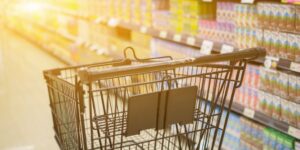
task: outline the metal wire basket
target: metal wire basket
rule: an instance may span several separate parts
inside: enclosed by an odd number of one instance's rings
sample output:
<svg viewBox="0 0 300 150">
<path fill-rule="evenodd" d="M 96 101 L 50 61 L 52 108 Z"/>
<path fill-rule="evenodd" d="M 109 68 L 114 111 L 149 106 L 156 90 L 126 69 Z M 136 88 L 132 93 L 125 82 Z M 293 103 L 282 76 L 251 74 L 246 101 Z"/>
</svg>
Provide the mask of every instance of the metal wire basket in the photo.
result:
<svg viewBox="0 0 300 150">
<path fill-rule="evenodd" d="M 219 54 L 178 60 L 174 60 L 170 57 L 165 57 L 142 59 L 137 58 L 132 47 L 125 50 L 132 50 L 135 59 L 128 59 L 125 51 L 125 59 L 93 64 L 44 71 L 44 76 L 46 80 L 48 89 L 55 133 L 55 137 L 61 149 L 78 149 L 82 150 L 93 149 L 99 149 L 103 150 L 114 149 L 204 149 L 221 148 L 222 142 L 226 128 L 229 112 L 224 109 L 227 104 L 227 110 L 230 110 L 236 88 L 241 85 L 245 70 L 248 61 L 265 55 L 265 51 L 257 48 L 249 49 L 227 54 Z"/>
</svg>

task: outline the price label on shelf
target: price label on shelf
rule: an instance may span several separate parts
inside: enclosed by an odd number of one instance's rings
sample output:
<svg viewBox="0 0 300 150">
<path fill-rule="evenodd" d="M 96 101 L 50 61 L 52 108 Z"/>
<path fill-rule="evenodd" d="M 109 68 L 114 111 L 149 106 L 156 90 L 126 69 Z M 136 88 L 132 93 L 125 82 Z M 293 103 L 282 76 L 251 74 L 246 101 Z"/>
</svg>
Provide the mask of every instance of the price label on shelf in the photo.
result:
<svg viewBox="0 0 300 150">
<path fill-rule="evenodd" d="M 255 0 L 241 0 L 241 3 L 253 4 Z"/>
<path fill-rule="evenodd" d="M 147 33 L 148 29 L 147 27 L 143 26 L 140 28 L 140 32 L 143 33 Z"/>
<path fill-rule="evenodd" d="M 96 24 L 99 24 L 104 21 L 104 18 L 102 17 L 100 17 L 98 18 L 94 21 Z"/>
<path fill-rule="evenodd" d="M 265 68 L 266 68 L 270 69 L 272 66 L 272 60 L 268 59 L 265 59 L 264 64 Z"/>
<path fill-rule="evenodd" d="M 289 134 L 299 139 L 300 139 L 300 129 L 298 129 L 292 126 L 289 126 L 288 131 Z"/>
<path fill-rule="evenodd" d="M 96 54 L 99 55 L 103 55 L 105 52 L 106 51 L 102 48 L 98 49 L 97 48 Z"/>
<path fill-rule="evenodd" d="M 300 63 L 291 62 L 290 69 L 291 70 L 296 72 L 300 72 Z"/>
<path fill-rule="evenodd" d="M 213 48 L 213 42 L 212 41 L 204 40 L 202 44 L 200 52 L 203 54 L 207 55 L 211 54 L 211 52 Z"/>
<path fill-rule="evenodd" d="M 230 53 L 234 51 L 234 47 L 231 46 L 226 44 L 223 44 L 221 50 L 221 54 Z"/>
<path fill-rule="evenodd" d="M 90 46 L 90 50 L 93 51 L 97 51 L 98 47 L 97 45 L 93 44 Z"/>
<path fill-rule="evenodd" d="M 113 18 L 109 20 L 108 25 L 112 27 L 116 27 L 119 23 L 120 22 L 116 19 Z"/>
<path fill-rule="evenodd" d="M 173 40 L 177 42 L 180 42 L 182 37 L 180 36 L 182 35 L 176 34 L 173 36 Z"/>
<path fill-rule="evenodd" d="M 188 37 L 186 42 L 187 42 L 188 45 L 195 45 L 196 41 L 197 40 L 193 37 Z"/>
<path fill-rule="evenodd" d="M 204 2 L 212 2 L 214 0 L 201 0 Z"/>
<path fill-rule="evenodd" d="M 245 108 L 243 112 L 244 117 L 245 116 L 253 119 L 255 114 L 255 111 L 251 109 L 247 108 Z"/>
<path fill-rule="evenodd" d="M 276 68 L 279 60 L 279 58 L 268 56 L 266 56 L 264 64 L 265 68 L 269 69 L 274 68 Z"/>
<path fill-rule="evenodd" d="M 167 34 L 169 34 L 165 31 L 160 31 L 159 36 L 161 38 L 167 38 Z"/>
</svg>

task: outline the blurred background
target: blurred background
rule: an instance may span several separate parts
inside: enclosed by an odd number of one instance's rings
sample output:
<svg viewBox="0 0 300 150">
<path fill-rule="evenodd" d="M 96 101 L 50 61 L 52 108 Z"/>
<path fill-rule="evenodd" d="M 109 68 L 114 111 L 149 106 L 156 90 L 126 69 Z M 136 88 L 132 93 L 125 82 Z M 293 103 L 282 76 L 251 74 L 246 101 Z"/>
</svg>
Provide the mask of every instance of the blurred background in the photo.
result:
<svg viewBox="0 0 300 150">
<path fill-rule="evenodd" d="M 251 62 L 246 72 L 243 85 L 236 94 L 223 145 L 224 149 L 232 150 L 251 149 L 299 149 L 300 127 L 300 13 L 299 0 L 258 0 L 254 1 L 241 0 L 117 0 L 0 0 L 0 150 L 55 150 L 59 148 L 55 140 L 48 95 L 45 81 L 43 77 L 43 70 L 68 66 L 106 61 L 123 57 L 123 49 L 128 46 L 134 47 L 139 57 L 144 58 L 169 55 L 175 58 L 196 57 L 202 55 L 203 48 L 208 42 L 213 44 L 206 54 L 211 55 L 218 53 L 225 53 L 252 47 L 265 47 L 268 53 L 268 57 Z"/>
</svg>

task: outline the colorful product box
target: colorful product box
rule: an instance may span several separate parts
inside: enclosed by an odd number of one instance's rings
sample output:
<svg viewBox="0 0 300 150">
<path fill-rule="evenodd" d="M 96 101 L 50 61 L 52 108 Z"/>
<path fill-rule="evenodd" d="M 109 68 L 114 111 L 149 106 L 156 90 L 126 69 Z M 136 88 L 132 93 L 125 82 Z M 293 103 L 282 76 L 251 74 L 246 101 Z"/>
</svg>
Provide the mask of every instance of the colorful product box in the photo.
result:
<svg viewBox="0 0 300 150">
<path fill-rule="evenodd" d="M 266 14 L 266 12 L 264 8 L 265 6 L 264 7 L 263 3 L 259 3 L 257 4 L 258 14 L 258 19 L 260 23 L 261 21 L 260 27 L 264 28 L 264 21 Z"/>
<path fill-rule="evenodd" d="M 264 46 L 263 41 L 263 30 L 261 29 L 256 29 L 256 35 L 255 33 L 256 37 L 257 46 L 262 47 Z"/>
<path fill-rule="evenodd" d="M 273 4 L 275 5 L 276 12 L 275 17 L 275 21 L 274 19 L 275 24 L 272 26 L 276 26 L 274 27 L 279 26 L 277 27 L 281 28 L 283 27 L 279 25 L 283 25 L 281 23 L 281 19 L 282 21 L 284 17 L 282 9 L 282 5 L 277 4 Z"/>
<path fill-rule="evenodd" d="M 295 62 L 300 62 L 300 37 L 298 34 L 297 38 L 297 42 L 293 42 L 292 48 L 294 49 L 295 55 Z"/>
<path fill-rule="evenodd" d="M 272 98 L 272 102 L 274 105 L 272 116 L 274 119 L 280 120 L 281 116 L 281 98 L 277 96 L 273 96 Z"/>
<path fill-rule="evenodd" d="M 289 98 L 296 98 L 297 96 L 297 85 L 298 87 L 297 81 L 297 77 L 294 75 L 289 75 L 289 90 L 288 88 L 289 92 Z"/>
<path fill-rule="evenodd" d="M 268 13 L 269 17 L 268 15 L 269 19 L 270 23 L 269 22 L 270 26 L 269 27 L 271 28 L 277 25 L 275 24 L 277 23 L 276 20 L 276 12 L 277 8 L 275 4 L 269 4 L 269 15 Z"/>
<path fill-rule="evenodd" d="M 296 7 L 296 30 L 299 31 L 300 31 L 300 7 Z"/>
<path fill-rule="evenodd" d="M 279 90 L 280 88 L 279 92 L 279 96 L 283 97 L 285 97 L 283 98 L 288 97 L 288 85 L 289 81 L 288 78 L 289 80 L 288 74 L 280 72 L 279 73 L 279 78 L 278 80 L 280 81 L 277 81 L 279 85 Z"/>
<path fill-rule="evenodd" d="M 297 96 L 295 98 L 295 102 L 300 103 L 300 77 L 297 77 L 297 86 L 296 90 L 297 92 Z"/>
<path fill-rule="evenodd" d="M 286 10 L 285 8 L 284 14 L 286 18 L 287 30 L 294 30 L 295 28 L 295 18 L 296 14 L 295 7 L 291 5 L 286 5 Z"/>
<path fill-rule="evenodd" d="M 258 110 L 261 112 L 265 112 L 266 110 L 267 103 L 266 98 L 264 93 L 266 92 L 260 91 L 258 93 L 259 106 Z"/>
<path fill-rule="evenodd" d="M 271 31 L 269 30 L 265 30 L 264 33 L 264 49 L 265 47 L 268 55 L 272 55 L 271 50 L 270 51 L 271 47 L 271 40 L 272 42 Z"/>
<path fill-rule="evenodd" d="M 271 6 L 270 5 L 272 4 L 264 3 L 266 4 L 261 4 L 264 6 L 262 7 L 263 11 L 262 14 L 263 12 L 263 23 L 264 27 L 268 28 L 268 26 L 269 28 L 271 24 L 270 23 L 271 19 L 270 16 L 271 10 Z"/>
<path fill-rule="evenodd" d="M 278 41 L 279 37 L 279 33 L 277 32 L 271 31 L 270 34 L 269 41 L 270 47 L 270 51 L 271 55 L 277 57 L 278 55 L 277 47 L 277 43 L 276 42 Z"/>
<path fill-rule="evenodd" d="M 300 43 L 298 43 L 298 40 L 297 35 L 292 34 L 288 34 L 288 39 L 287 43 L 288 41 L 287 48 L 287 57 L 292 60 L 295 60 L 296 49 L 299 49 Z"/>
<path fill-rule="evenodd" d="M 277 41 L 278 45 L 279 57 L 284 58 L 289 57 L 287 56 L 288 54 L 287 50 L 288 42 L 288 34 L 286 33 L 279 33 L 278 39 L 278 43 Z"/>
</svg>

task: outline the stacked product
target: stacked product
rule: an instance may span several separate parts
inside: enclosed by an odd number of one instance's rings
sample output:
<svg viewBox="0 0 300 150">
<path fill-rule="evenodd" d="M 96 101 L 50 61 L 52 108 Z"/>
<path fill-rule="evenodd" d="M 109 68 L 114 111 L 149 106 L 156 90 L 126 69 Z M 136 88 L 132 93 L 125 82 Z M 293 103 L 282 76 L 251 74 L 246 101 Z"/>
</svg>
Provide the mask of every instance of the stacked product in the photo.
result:
<svg viewBox="0 0 300 150">
<path fill-rule="evenodd" d="M 240 135 L 241 129 L 242 127 L 240 121 L 242 118 L 239 116 L 233 113 L 231 113 L 229 117 L 229 119 L 226 130 L 222 147 L 227 150 L 239 150 L 240 148 L 240 142 L 241 144 Z"/>
<path fill-rule="evenodd" d="M 254 66 L 249 65 L 248 69 L 247 69 L 245 74 L 243 86 L 237 90 L 235 97 L 235 102 L 240 104 L 245 107 L 254 110 L 259 111 L 277 120 L 280 120 L 288 123 L 296 127 L 300 127 L 300 111 L 296 109 L 300 107 L 299 101 L 300 99 L 299 95 L 300 91 L 300 78 L 292 74 L 288 74 L 281 72 L 260 67 Z"/>
<path fill-rule="evenodd" d="M 197 0 L 190 0 L 186 1 L 180 0 L 170 0 L 170 5 L 171 21 L 170 19 L 171 28 L 177 33 L 187 32 L 191 34 L 196 34 L 196 32 L 198 28 L 197 24 L 198 18 L 198 14 L 199 6 Z"/>
<path fill-rule="evenodd" d="M 276 57 L 284 58 L 293 61 L 300 62 L 300 44 L 299 46 L 300 36 L 295 33 L 300 31 L 299 26 L 299 21 L 300 11 L 298 6 L 290 5 L 279 4 L 267 3 L 259 3 L 257 7 L 258 9 L 259 20 L 261 23 L 259 28 L 265 29 L 264 34 L 263 44 L 262 46 L 266 48 L 269 55 Z"/>
<path fill-rule="evenodd" d="M 300 40 L 300 36 L 295 34 L 280 32 L 269 30 L 265 30 L 264 33 L 263 43 L 263 47 L 267 49 L 268 55 L 275 57 L 283 58 L 288 59 L 292 61 L 300 62 L 300 43 L 299 45 Z"/>
<path fill-rule="evenodd" d="M 259 67 L 251 65 L 249 65 L 247 69 L 244 77 L 243 86 L 237 90 L 235 97 L 235 102 L 240 104 L 245 107 L 250 108 L 254 110 L 257 110 L 259 105 L 258 94 L 259 93 L 258 89 L 260 82 L 260 77 Z"/>
<path fill-rule="evenodd" d="M 200 21 L 199 22 L 199 37 L 203 39 L 213 40 L 211 41 L 226 43 L 232 45 L 234 44 L 234 37 L 235 39 L 234 30 L 235 28 L 233 24 L 220 22 L 206 20 L 202 20 Z"/>
<path fill-rule="evenodd" d="M 139 16 L 141 20 L 138 22 L 134 22 L 140 24 L 141 24 L 145 26 L 153 26 L 153 21 L 155 17 L 153 16 L 154 12 L 159 11 L 165 10 L 168 9 L 168 5 L 167 0 L 133 0 L 135 4 L 134 6 L 135 11 L 131 11 L 131 15 L 133 16 L 137 15 L 138 18 Z"/>
<path fill-rule="evenodd" d="M 265 91 L 281 97 L 287 99 L 296 103 L 300 103 L 300 78 L 292 74 L 289 74 L 273 70 L 263 68 L 262 66 L 260 70 L 260 75 L 261 81 L 260 88 Z"/>
<path fill-rule="evenodd" d="M 130 8 L 131 4 L 131 0 L 121 0 L 120 7 L 119 6 L 121 20 L 125 21 L 126 22 L 130 22 L 131 16 L 131 12 Z"/>
<path fill-rule="evenodd" d="M 262 30 L 257 29 L 258 23 L 258 19 L 256 6 L 254 5 L 239 4 L 235 4 L 234 8 L 235 14 L 235 28 L 236 26 L 235 33 L 235 43 L 236 47 L 241 48 L 247 48 L 259 46 L 258 39 L 262 39 L 263 35 L 262 34 Z"/>
<path fill-rule="evenodd" d="M 258 111 L 260 111 L 268 116 L 269 116 L 277 120 L 280 120 L 286 122 L 291 125 L 299 128 L 300 126 L 300 112 L 298 109 L 300 106 L 299 104 L 286 100 L 280 97 L 266 92 L 260 91 L 259 94 L 259 107 Z"/>
<path fill-rule="evenodd" d="M 216 20 L 217 22 L 221 22 L 225 23 L 234 24 L 235 17 L 235 13 L 234 9 L 235 3 L 229 2 L 217 2 L 217 10 L 216 14 L 217 12 Z"/>
<path fill-rule="evenodd" d="M 284 121 L 288 123 L 297 127 L 300 127 L 300 112 L 298 108 L 300 107 L 299 101 L 300 97 L 299 92 L 300 94 L 300 78 L 292 74 L 288 74 L 272 70 L 261 68 L 260 72 L 261 74 L 261 84 L 259 88 L 266 92 L 259 92 L 259 99 L 260 103 L 259 110 L 272 117 L 276 119 Z"/>
<path fill-rule="evenodd" d="M 258 3 L 257 7 L 258 11 L 259 21 L 260 23 L 260 27 L 267 29 L 276 29 L 290 31 L 296 30 L 296 6 L 294 5 L 290 5 L 271 3 Z"/>
<path fill-rule="evenodd" d="M 215 12 L 214 12 L 216 5 L 214 2 L 210 3 L 208 3 L 196 0 L 170 0 L 170 12 L 171 18 L 170 22 L 172 30 L 178 33 L 184 33 L 188 34 L 195 35 L 198 33 L 198 29 L 199 19 L 202 20 L 211 20 L 215 18 Z"/>
<path fill-rule="evenodd" d="M 233 113 L 231 113 L 229 117 L 229 119 L 223 143 L 222 148 L 226 150 L 260 150 L 264 149 L 285 150 L 294 150 L 296 146 L 294 143 L 296 139 L 290 136 L 280 132 L 274 129 L 258 124 L 247 119 L 239 116 Z"/>
<path fill-rule="evenodd" d="M 218 42 L 226 43 L 232 45 L 234 44 L 234 20 L 233 22 L 234 17 L 234 13 L 233 9 L 235 4 L 234 3 L 224 2 L 217 2 L 217 8 L 216 17 L 217 21 L 212 20 L 212 18 L 208 19 L 201 19 L 199 22 L 199 34 L 198 34 L 200 38 L 206 39 Z"/>
<path fill-rule="evenodd" d="M 152 12 L 153 22 L 153 27 L 156 29 L 165 30 L 169 30 L 170 26 L 170 12 L 167 10 L 156 10 L 158 11 L 154 11 Z"/>
<path fill-rule="evenodd" d="M 238 148 L 243 150 L 252 149 L 258 149 L 256 150 L 263 149 L 286 150 L 294 150 L 294 145 L 295 139 L 292 137 L 278 131 L 271 128 L 266 127 L 262 126 L 244 118 L 240 118 L 241 128 L 241 132 L 240 136 L 242 141 L 240 147 Z"/>
</svg>

